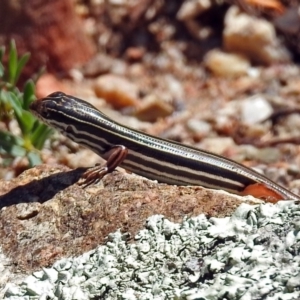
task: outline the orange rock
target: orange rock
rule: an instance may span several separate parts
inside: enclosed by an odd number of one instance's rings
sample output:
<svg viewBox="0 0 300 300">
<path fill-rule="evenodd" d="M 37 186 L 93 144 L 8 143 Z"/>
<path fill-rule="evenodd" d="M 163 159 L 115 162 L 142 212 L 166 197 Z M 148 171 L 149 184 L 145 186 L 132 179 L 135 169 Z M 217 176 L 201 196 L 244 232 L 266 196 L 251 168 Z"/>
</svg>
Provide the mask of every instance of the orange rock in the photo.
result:
<svg viewBox="0 0 300 300">
<path fill-rule="evenodd" d="M 268 10 L 276 12 L 278 14 L 282 14 L 285 10 L 285 8 L 281 2 L 277 0 L 244 0 L 245 2 L 245 4 L 247 4 L 256 8 L 259 10 Z"/>
<path fill-rule="evenodd" d="M 17 1 L 2 0 L 0 11 L 1 28 L 0 37 L 0 45 L 8 46 L 10 39 L 15 39 L 19 55 L 29 51 L 31 56 L 22 74 L 21 83 L 25 81 L 35 73 L 45 66 L 48 72 L 65 74 L 71 69 L 89 60 L 94 55 L 96 50 L 94 44 L 84 31 L 84 26 L 75 11 L 73 0 L 55 0 L 49 1 L 37 0 Z"/>
<path fill-rule="evenodd" d="M 61 91 L 68 94 L 70 93 L 69 89 L 60 81 L 53 75 L 48 73 L 42 75 L 39 79 L 36 84 L 36 96 L 37 98 L 41 98 L 45 97 L 51 93 L 57 91 Z"/>
<path fill-rule="evenodd" d="M 131 60 L 134 61 L 136 61 L 141 60 L 145 53 L 145 48 L 141 47 L 129 47 L 126 51 L 126 57 Z"/>
<path fill-rule="evenodd" d="M 94 88 L 95 94 L 99 97 L 104 99 L 116 109 L 120 109 L 131 106 L 138 106 L 139 101 L 138 100 L 138 95 L 139 91 L 136 85 L 121 77 L 116 75 L 105 75 L 101 76 L 95 81 Z"/>
</svg>

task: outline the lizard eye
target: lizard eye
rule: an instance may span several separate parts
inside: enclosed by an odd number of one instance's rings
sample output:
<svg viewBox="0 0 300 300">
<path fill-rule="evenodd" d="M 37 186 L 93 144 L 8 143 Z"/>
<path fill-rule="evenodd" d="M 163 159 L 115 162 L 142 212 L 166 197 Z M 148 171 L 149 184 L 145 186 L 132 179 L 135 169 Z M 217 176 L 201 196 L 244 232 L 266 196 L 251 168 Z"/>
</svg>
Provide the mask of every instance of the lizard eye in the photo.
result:
<svg viewBox="0 0 300 300">
<path fill-rule="evenodd" d="M 42 106 L 40 112 L 40 113 L 43 117 L 47 119 L 50 118 L 50 114 L 48 110 L 45 106 Z"/>
</svg>

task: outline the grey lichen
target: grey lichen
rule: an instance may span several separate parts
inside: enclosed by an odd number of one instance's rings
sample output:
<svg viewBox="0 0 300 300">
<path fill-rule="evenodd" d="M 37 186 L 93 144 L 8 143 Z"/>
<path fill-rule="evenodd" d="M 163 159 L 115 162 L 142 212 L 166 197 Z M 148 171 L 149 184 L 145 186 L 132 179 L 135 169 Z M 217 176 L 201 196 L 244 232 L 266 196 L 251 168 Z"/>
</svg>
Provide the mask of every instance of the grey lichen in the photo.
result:
<svg viewBox="0 0 300 300">
<path fill-rule="evenodd" d="M 300 299 L 300 206 L 293 202 L 285 201 L 275 205 L 263 204 L 255 207 L 243 203 L 231 217 L 208 219 L 203 215 L 193 218 L 187 218 L 180 224 L 175 224 L 158 215 L 149 218 L 144 229 L 137 234 L 135 243 L 131 244 L 127 243 L 126 236 L 118 232 L 109 235 L 107 244 L 76 258 L 68 258 L 58 261 L 50 268 L 45 268 L 28 277 L 18 286 L 9 283 L 6 293 L 6 299 L 16 300 L 21 299 L 125 299 L 243 299 Z"/>
</svg>

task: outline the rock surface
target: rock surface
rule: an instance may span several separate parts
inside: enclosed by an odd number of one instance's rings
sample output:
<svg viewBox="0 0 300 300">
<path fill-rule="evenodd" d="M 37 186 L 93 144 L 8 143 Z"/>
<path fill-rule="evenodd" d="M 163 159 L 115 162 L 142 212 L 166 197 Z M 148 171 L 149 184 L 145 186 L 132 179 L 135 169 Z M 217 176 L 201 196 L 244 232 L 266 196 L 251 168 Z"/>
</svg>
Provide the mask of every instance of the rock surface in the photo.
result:
<svg viewBox="0 0 300 300">
<path fill-rule="evenodd" d="M 141 177 L 120 172 L 115 172 L 105 177 L 102 182 L 84 189 L 75 183 L 83 172 L 83 168 L 72 171 L 66 167 L 42 165 L 25 172 L 11 181 L 0 181 L 0 246 L 4 256 L 10 260 L 8 267 L 13 274 L 19 273 L 26 274 L 52 264 L 60 258 L 78 255 L 95 248 L 106 241 L 107 235 L 119 229 L 123 232 L 128 232 L 133 238 L 141 228 L 148 217 L 159 213 L 172 221 L 179 222 L 188 216 L 196 216 L 202 213 L 212 217 L 222 217 L 231 214 L 241 202 L 248 200 L 252 203 L 257 203 L 253 197 L 240 197 L 220 191 L 214 191 L 198 187 L 181 187 L 159 184 Z M 0 279 L 2 287 L 6 280 L 12 280 L 13 276 Z"/>
<path fill-rule="evenodd" d="M 159 214 L 148 218 L 144 229 L 139 231 L 135 238 L 135 243 L 128 243 L 127 236 L 118 231 L 109 235 L 107 244 L 80 256 L 62 259 L 49 268 L 45 268 L 26 278 L 19 286 L 8 284 L 6 292 L 6 299 L 14 300 L 25 299 L 31 300 L 38 299 L 105 299 L 109 300 L 118 299 L 230 299 L 234 300 L 243 299 L 294 300 L 300 297 L 299 286 L 300 273 L 299 264 L 299 204 L 289 201 L 282 201 L 275 205 L 265 204 L 254 207 L 243 203 L 231 217 L 207 219 L 203 214 L 192 218 L 185 218 L 180 224 L 171 222 Z"/>
</svg>

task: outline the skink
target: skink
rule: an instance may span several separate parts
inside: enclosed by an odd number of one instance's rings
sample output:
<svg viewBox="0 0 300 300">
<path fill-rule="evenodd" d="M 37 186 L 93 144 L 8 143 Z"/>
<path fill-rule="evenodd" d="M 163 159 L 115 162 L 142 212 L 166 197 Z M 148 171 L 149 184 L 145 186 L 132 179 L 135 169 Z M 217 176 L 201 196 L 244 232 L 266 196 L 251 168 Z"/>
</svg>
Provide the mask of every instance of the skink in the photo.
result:
<svg viewBox="0 0 300 300">
<path fill-rule="evenodd" d="M 90 149 L 106 160 L 106 165 L 91 167 L 83 176 L 83 182 L 87 185 L 99 180 L 108 173 L 113 171 L 119 165 L 127 170 L 142 176 L 164 183 L 178 185 L 197 185 L 214 189 L 221 189 L 236 194 L 240 194 L 248 187 L 256 184 L 264 186 L 280 199 L 300 200 L 300 197 L 255 171 L 236 162 L 218 155 L 181 144 L 156 137 L 131 129 L 112 120 L 90 104 L 78 98 L 59 92 L 55 92 L 44 98 L 33 102 L 30 108 L 34 115 L 47 124 L 53 127 L 72 140 Z"/>
</svg>

